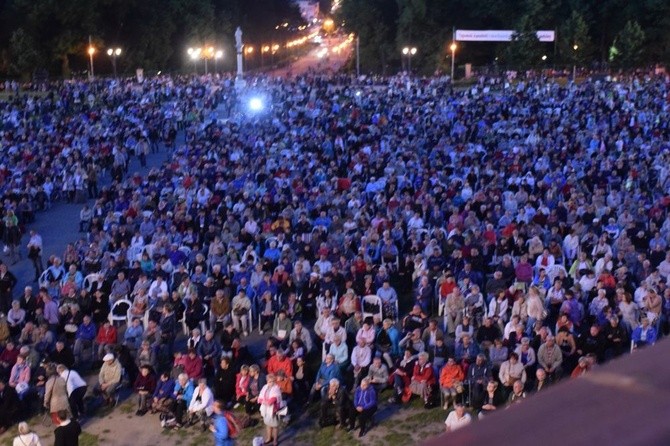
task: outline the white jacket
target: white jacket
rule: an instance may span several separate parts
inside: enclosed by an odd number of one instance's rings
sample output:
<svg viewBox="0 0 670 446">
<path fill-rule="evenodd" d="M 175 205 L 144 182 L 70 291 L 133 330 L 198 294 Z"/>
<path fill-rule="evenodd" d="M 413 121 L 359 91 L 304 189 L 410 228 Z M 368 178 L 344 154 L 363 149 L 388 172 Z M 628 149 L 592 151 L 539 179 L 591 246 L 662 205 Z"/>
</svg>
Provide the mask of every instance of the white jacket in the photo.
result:
<svg viewBox="0 0 670 446">
<path fill-rule="evenodd" d="M 211 416 L 213 412 L 213 407 L 214 399 L 213 394 L 209 387 L 207 387 L 202 391 L 201 400 L 197 401 L 198 394 L 200 396 L 200 391 L 199 387 L 196 387 L 189 405 L 188 412 L 198 412 L 204 409 L 207 414 L 207 416 Z"/>
</svg>

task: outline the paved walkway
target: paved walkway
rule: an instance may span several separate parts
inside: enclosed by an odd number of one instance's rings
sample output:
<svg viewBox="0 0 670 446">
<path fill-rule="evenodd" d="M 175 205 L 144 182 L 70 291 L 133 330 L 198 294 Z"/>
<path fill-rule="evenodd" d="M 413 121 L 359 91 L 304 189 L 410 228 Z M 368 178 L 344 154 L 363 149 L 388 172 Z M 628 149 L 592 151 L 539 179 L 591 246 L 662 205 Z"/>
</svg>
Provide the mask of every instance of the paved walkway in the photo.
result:
<svg viewBox="0 0 670 446">
<path fill-rule="evenodd" d="M 79 224 L 79 214 L 84 204 L 70 204 L 63 202 L 53 203 L 51 209 L 36 214 L 35 222 L 29 225 L 27 230 L 34 229 L 43 237 L 43 263 L 45 267 L 49 256 L 54 255 L 62 256 L 67 244 L 75 241 L 85 235 L 78 232 Z M 17 277 L 18 282 L 14 292 L 14 297 L 18 297 L 23 293 L 23 289 L 27 284 L 36 287 L 34 280 L 34 269 L 31 262 L 27 257 L 27 251 L 26 246 L 30 236 L 26 232 L 21 241 L 21 260 L 13 265 L 3 254 L 2 261 L 8 263 L 10 271 Z M 144 174 L 154 167 L 158 167 L 170 155 L 166 150 L 155 154 L 150 154 L 147 158 L 147 167 L 142 168 L 137 158 L 133 157 L 129 166 L 129 174 L 137 172 Z M 101 178 L 100 187 L 110 182 L 110 174 Z M 89 207 L 93 204 L 95 200 L 88 200 Z"/>
</svg>

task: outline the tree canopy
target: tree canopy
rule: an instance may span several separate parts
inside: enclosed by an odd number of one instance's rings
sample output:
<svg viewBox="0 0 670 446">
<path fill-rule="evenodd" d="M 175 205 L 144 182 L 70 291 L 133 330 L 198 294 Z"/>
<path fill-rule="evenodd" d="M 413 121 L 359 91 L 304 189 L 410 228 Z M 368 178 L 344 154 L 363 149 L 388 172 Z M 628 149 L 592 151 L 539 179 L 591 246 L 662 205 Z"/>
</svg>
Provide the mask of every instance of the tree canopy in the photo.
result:
<svg viewBox="0 0 670 446">
<path fill-rule="evenodd" d="M 120 71 L 132 72 L 137 67 L 159 70 L 179 69 L 188 62 L 185 57 L 187 46 L 213 45 L 224 49 L 224 54 L 233 54 L 234 31 L 237 26 L 242 26 L 245 42 L 263 43 L 280 42 L 290 39 L 289 28 L 277 27 L 280 23 L 290 23 L 293 27 L 302 24 L 298 8 L 289 0 L 20 0 L 0 0 L 0 72 L 12 75 L 26 75 L 37 69 L 67 75 L 72 71 L 86 70 L 87 64 L 86 50 L 89 36 L 100 53 L 96 65 L 110 64 L 103 52 L 110 47 L 123 47 L 123 55 L 118 61 Z M 223 61 L 232 67 L 233 60 Z"/>
<path fill-rule="evenodd" d="M 513 43 L 459 43 L 457 58 L 458 63 L 468 62 L 478 65 L 492 64 L 495 59 L 508 66 L 519 68 L 539 66 L 542 54 L 548 56 L 548 63 L 559 66 L 582 65 L 609 61 L 612 47 L 618 51 L 612 62 L 616 66 L 626 68 L 651 63 L 666 63 L 670 61 L 670 34 L 666 32 L 670 24 L 670 3 L 666 0 L 641 0 L 633 2 L 621 0 L 582 1 L 578 0 L 473 0 L 466 2 L 455 0 L 342 0 L 341 17 L 347 28 L 360 36 L 361 67 L 363 71 L 378 71 L 391 63 L 396 70 L 400 65 L 401 49 L 407 45 L 417 46 L 418 52 L 411 65 L 426 74 L 443 67 L 448 57 L 453 28 L 474 29 L 510 29 L 518 32 Z M 557 44 L 535 42 L 533 30 L 556 30 Z"/>
</svg>

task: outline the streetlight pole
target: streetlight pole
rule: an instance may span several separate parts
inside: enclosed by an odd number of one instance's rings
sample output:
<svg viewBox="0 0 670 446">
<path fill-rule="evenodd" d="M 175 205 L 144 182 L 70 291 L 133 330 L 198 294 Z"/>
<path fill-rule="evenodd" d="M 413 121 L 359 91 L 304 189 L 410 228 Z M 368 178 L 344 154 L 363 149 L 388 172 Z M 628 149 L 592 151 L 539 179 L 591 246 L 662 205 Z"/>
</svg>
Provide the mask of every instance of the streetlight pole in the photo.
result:
<svg viewBox="0 0 670 446">
<path fill-rule="evenodd" d="M 406 56 L 407 56 L 408 71 L 411 76 L 411 59 L 417 52 L 417 48 L 415 47 L 404 47 L 402 50 L 402 54 Z"/>
<path fill-rule="evenodd" d="M 454 42 L 450 45 L 451 55 L 451 80 L 452 84 L 454 80 L 455 68 L 455 53 L 457 48 L 457 44 Z"/>
<path fill-rule="evenodd" d="M 122 51 L 121 48 L 109 48 L 107 51 L 108 56 L 110 56 L 112 63 L 113 70 L 113 74 L 116 79 L 117 75 L 117 57 L 121 55 Z"/>
<path fill-rule="evenodd" d="M 574 44 L 573 46 L 574 54 L 574 58 L 573 56 L 574 61 L 573 66 L 573 74 L 572 79 L 573 77 L 573 82 L 576 82 L 576 69 L 577 55 L 577 51 L 579 48 L 580 47 L 576 44 Z"/>
<path fill-rule="evenodd" d="M 215 73 L 218 73 L 218 67 L 217 69 L 218 61 L 218 60 L 222 58 L 223 56 L 223 51 L 221 50 L 217 50 L 214 56 L 215 69 Z"/>
<path fill-rule="evenodd" d="M 92 39 L 90 35 L 89 36 L 89 46 L 87 51 L 89 55 L 90 71 L 90 79 L 94 79 L 94 73 L 93 56 L 95 53 L 95 47 L 93 47 L 92 43 Z"/>
</svg>

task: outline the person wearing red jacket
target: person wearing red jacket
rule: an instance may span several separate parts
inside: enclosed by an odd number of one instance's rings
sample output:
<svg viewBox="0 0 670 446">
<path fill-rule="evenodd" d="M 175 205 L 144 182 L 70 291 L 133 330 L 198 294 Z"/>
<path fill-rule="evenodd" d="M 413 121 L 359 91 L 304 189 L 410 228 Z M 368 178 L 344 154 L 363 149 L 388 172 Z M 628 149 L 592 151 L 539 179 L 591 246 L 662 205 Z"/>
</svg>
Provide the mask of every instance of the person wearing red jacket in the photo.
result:
<svg viewBox="0 0 670 446">
<path fill-rule="evenodd" d="M 417 395 L 423 398 L 425 407 L 428 408 L 432 407 L 433 388 L 435 387 L 436 381 L 432 365 L 428 360 L 430 355 L 426 352 L 421 352 L 418 356 L 418 361 L 416 362 L 410 384 L 410 388 L 413 394 Z"/>
<path fill-rule="evenodd" d="M 285 351 L 281 349 L 277 349 L 276 353 L 268 360 L 267 367 L 267 374 L 271 373 L 276 375 L 280 370 L 285 372 L 285 376 L 292 376 L 292 363 L 290 359 L 286 356 Z"/>
<path fill-rule="evenodd" d="M 98 346 L 97 348 L 98 360 L 102 360 L 102 357 L 107 353 L 111 351 L 112 347 L 116 345 L 117 341 L 117 330 L 109 321 L 105 321 L 98 331 L 95 342 Z"/>
<path fill-rule="evenodd" d="M 196 381 L 203 376 L 203 363 L 202 358 L 197 355 L 195 349 L 189 349 L 187 356 L 183 360 L 184 372 L 188 375 L 189 379 Z"/>
</svg>

